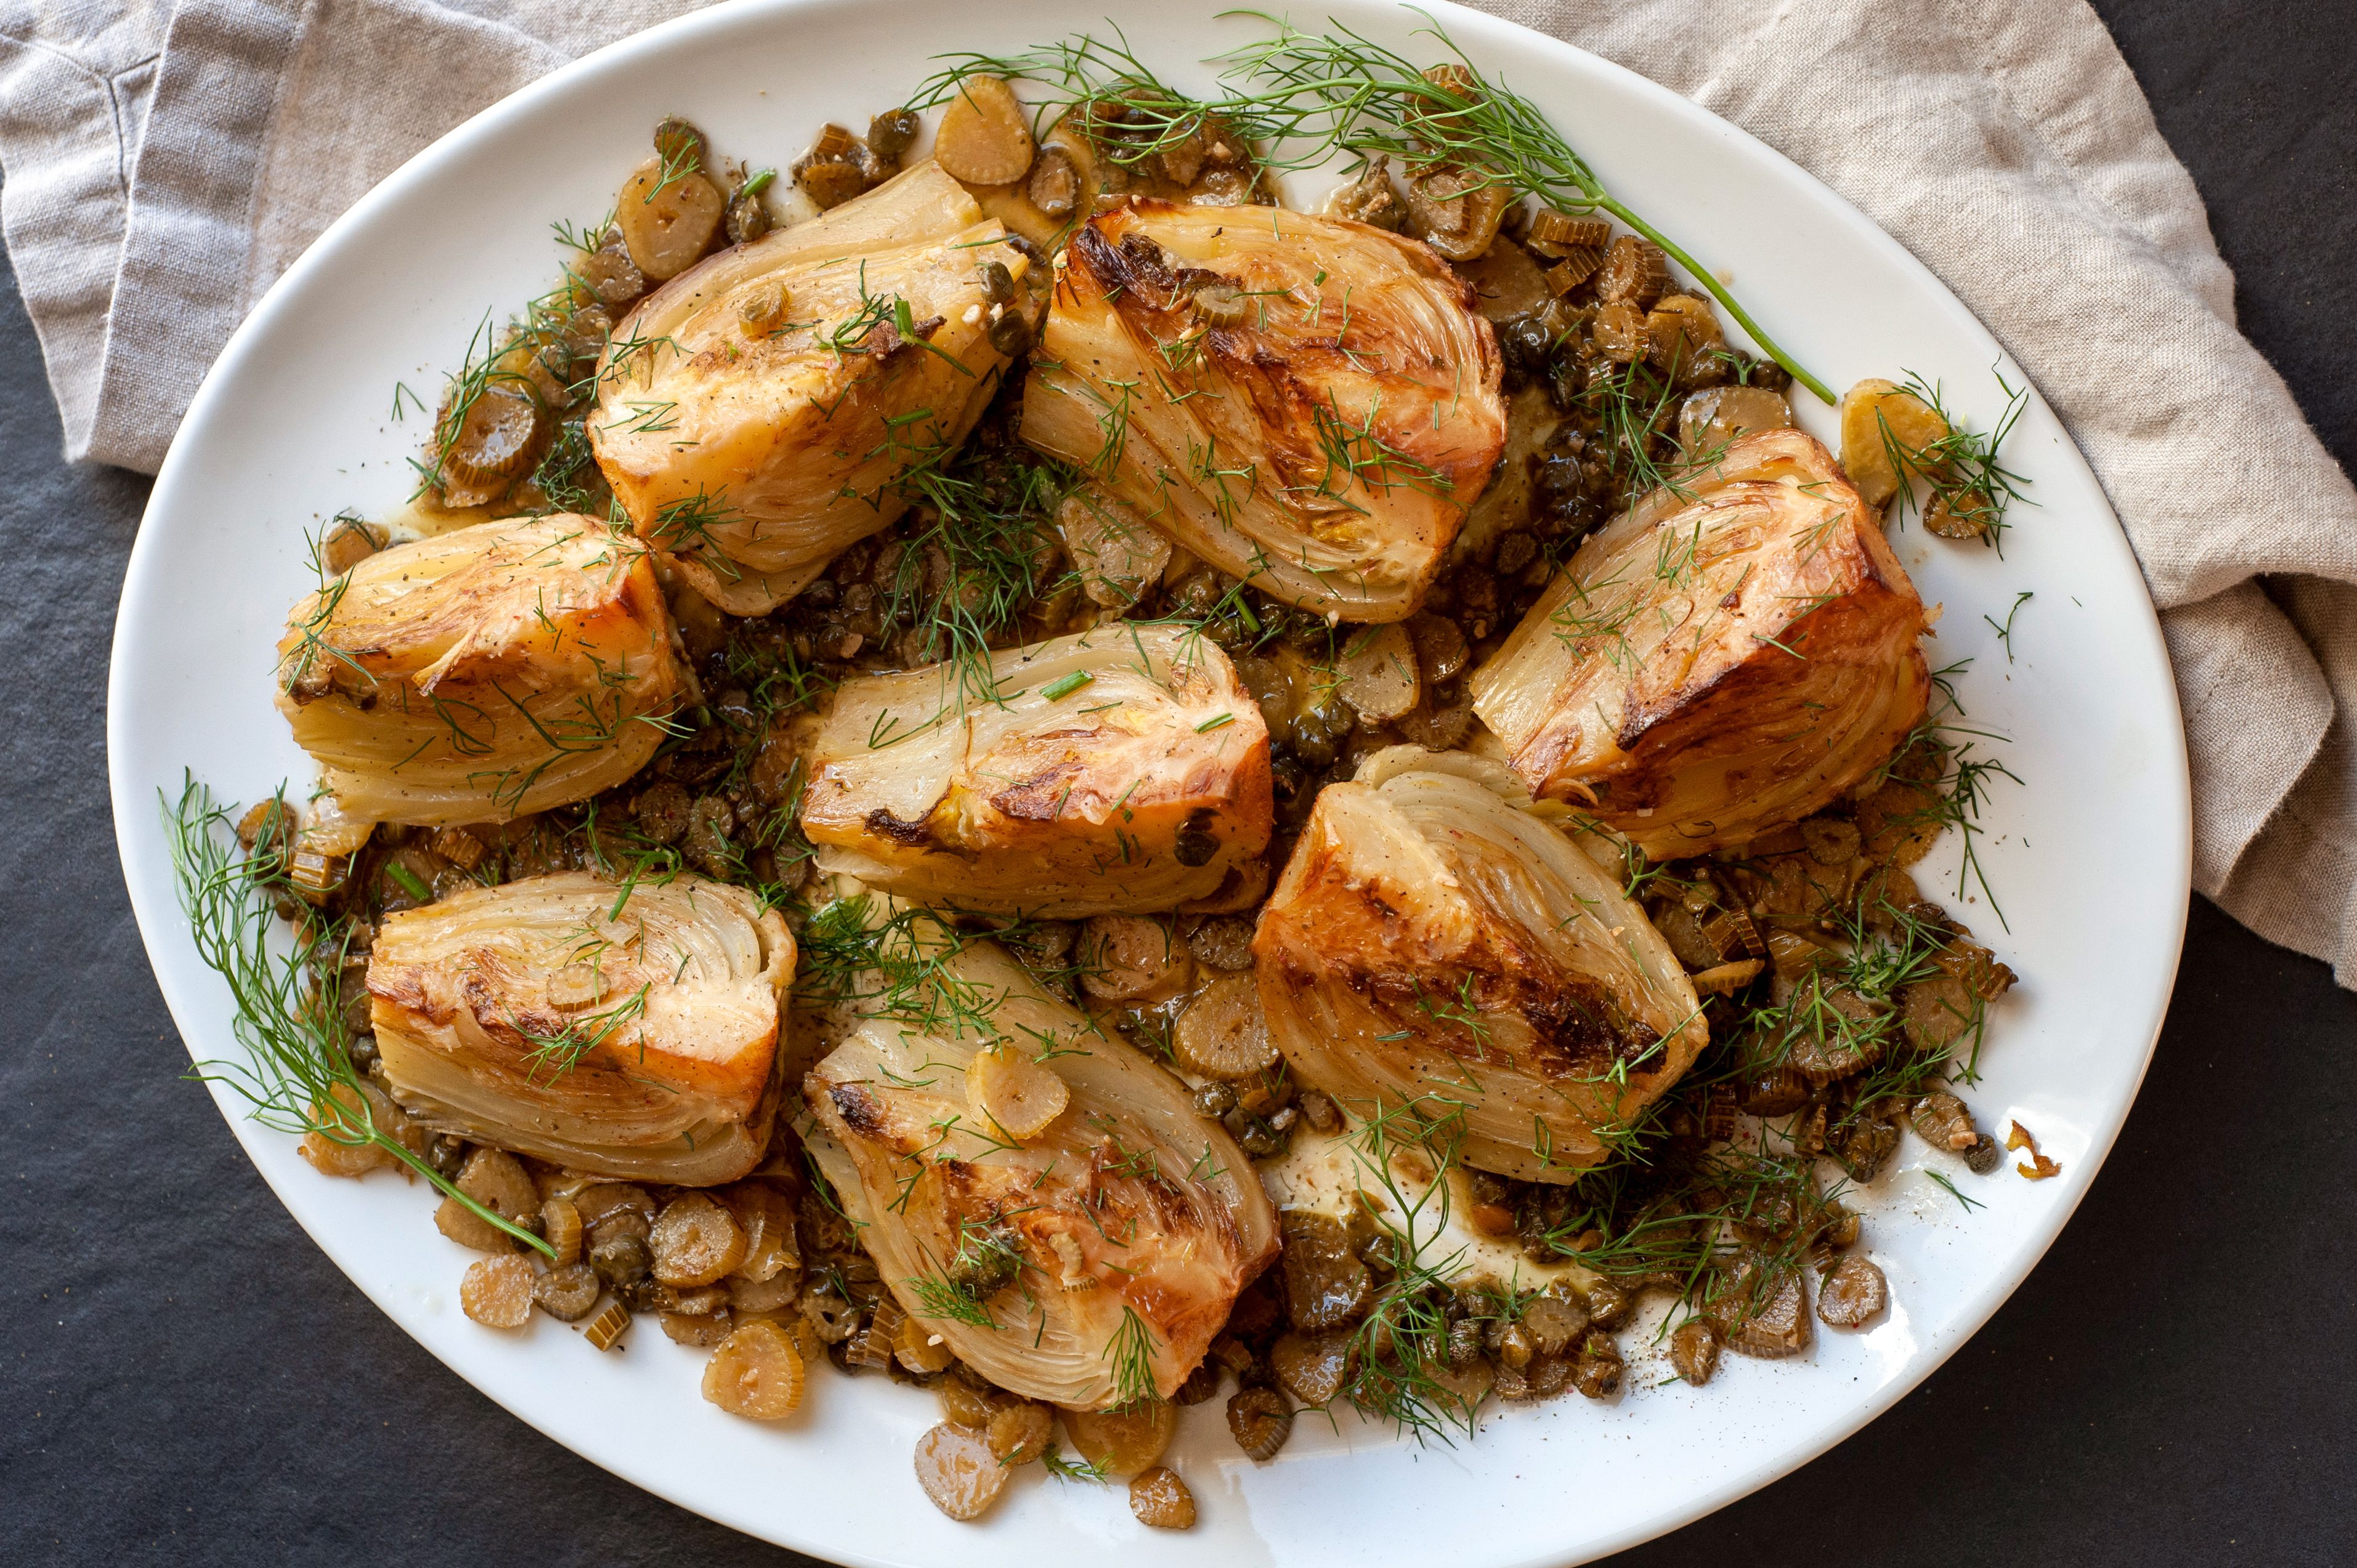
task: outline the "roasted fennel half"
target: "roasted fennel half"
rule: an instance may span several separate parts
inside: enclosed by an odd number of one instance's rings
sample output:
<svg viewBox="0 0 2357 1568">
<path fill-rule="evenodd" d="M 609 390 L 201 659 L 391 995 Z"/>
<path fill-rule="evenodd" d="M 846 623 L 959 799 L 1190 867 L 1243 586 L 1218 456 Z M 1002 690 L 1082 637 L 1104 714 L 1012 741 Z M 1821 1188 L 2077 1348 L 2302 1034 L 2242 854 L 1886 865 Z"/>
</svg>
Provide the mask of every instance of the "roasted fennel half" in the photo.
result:
<svg viewBox="0 0 2357 1568">
<path fill-rule="evenodd" d="M 1220 1127 L 1198 1116 L 1178 1079 L 1041 984 L 993 941 L 959 933 L 922 911 L 904 911 L 872 936 L 877 967 L 854 982 L 856 1026 L 804 1080 L 810 1149 L 899 1304 L 942 1336 L 963 1361 L 1003 1390 L 1080 1411 L 1102 1410 L 1169 1397 L 1200 1360 L 1240 1293 L 1277 1254 L 1275 1215 L 1245 1155 Z"/>
<path fill-rule="evenodd" d="M 801 822 L 823 869 L 888 892 L 978 911 L 1070 917 L 1169 908 L 1214 895 L 1260 856 L 1271 836 L 1273 808 L 1267 731 L 1260 707 L 1227 657 L 1207 636 L 1172 626 L 1117 624 L 992 656 L 986 701 L 967 693 L 967 674 L 951 663 L 845 682 L 809 746 Z"/>
<path fill-rule="evenodd" d="M 1268 1031 L 1296 1074 L 1362 1119 L 1412 1107 L 1461 1114 L 1460 1156 L 1467 1165 L 1531 1181 L 1569 1183 L 1634 1129 L 1637 1112 L 1677 1079 L 1707 1037 L 1697 998 L 1674 952 L 1620 887 L 1555 821 L 1534 814 L 1515 783 L 1493 762 L 1402 746 L 1371 756 L 1355 779 L 1324 789 L 1262 916 L 1253 951 Z"/>
<path fill-rule="evenodd" d="M 1539 798 L 1577 802 L 1660 860 L 1750 841 L 1824 807 L 1883 764 L 1924 717 L 1932 680 L 1918 640 L 1929 628 L 1923 605 L 1869 510 L 1824 447 L 1801 431 L 1781 428 L 1738 436 L 1709 466 L 1647 496 L 1587 540 L 1470 685 L 1476 713 L 1506 746 L 1515 772 Z"/>
<path fill-rule="evenodd" d="M 746 1175 L 764 1154 L 776 1101 L 774 1079 L 782 996 L 795 971 L 796 944 L 783 919 L 741 889 L 687 875 L 625 886 L 569 871 L 459 892 L 430 905 L 386 916 L 368 958 L 370 1015 L 387 1083 L 402 1108 L 423 1124 L 592 1175 L 686 1186 L 709 1186 Z"/>
<path fill-rule="evenodd" d="M 1491 328 L 1475 311 L 1472 291 L 1426 246 L 1359 223 L 1268 208 L 1179 206 L 1146 199 L 1090 220 L 1071 239 L 1025 390 L 1023 437 L 1039 448 L 1080 467 L 1189 551 L 1286 603 L 1353 621 L 1394 622 L 1412 615 L 1504 446 L 1501 363 Z"/>
<path fill-rule="evenodd" d="M 889 524 L 908 505 L 903 476 L 955 450 L 996 388 L 1012 336 L 1000 323 L 1018 306 L 1029 263 L 957 182 L 928 161 L 816 218 L 716 254 L 662 286 L 616 328 L 598 372 L 600 398 L 587 424 L 597 463 L 640 536 L 673 557 L 691 585 L 730 614 L 758 615 L 793 596 L 843 547 Z"/>
<path fill-rule="evenodd" d="M 294 607 L 278 648 L 276 703 L 349 820 L 435 825 L 488 822 L 579 801 L 637 773 L 664 740 L 692 683 L 648 552 L 630 535 L 586 516 L 556 514 L 478 524 L 370 554 Z"/>
</svg>

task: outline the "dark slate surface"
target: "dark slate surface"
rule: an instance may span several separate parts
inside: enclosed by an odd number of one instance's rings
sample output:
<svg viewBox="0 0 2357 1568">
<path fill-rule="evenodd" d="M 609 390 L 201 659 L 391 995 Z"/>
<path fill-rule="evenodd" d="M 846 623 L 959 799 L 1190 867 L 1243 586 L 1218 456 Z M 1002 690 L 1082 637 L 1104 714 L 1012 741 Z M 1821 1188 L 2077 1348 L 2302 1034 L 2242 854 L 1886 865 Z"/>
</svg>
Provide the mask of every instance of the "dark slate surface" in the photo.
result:
<svg viewBox="0 0 2357 1568">
<path fill-rule="evenodd" d="M 12 285 L 0 290 L 0 619 L 7 633 L 0 735 L 12 810 L 0 834 L 0 1164 L 12 1184 L 0 1230 L 0 1562 L 88 1564 L 511 1561 L 628 1565 L 800 1563 L 640 1493 L 522 1426 L 441 1368 L 366 1303 L 279 1209 L 198 1087 L 147 971 L 116 872 L 104 781 L 103 679 L 115 598 L 146 484 L 109 471 L 65 467 L 33 339 Z M 2270 949 L 2197 902 L 2174 1003 L 2153 1070 L 2109 1165 L 2054 1251 L 1987 1327 L 1896 1411 L 1797 1475 L 1616 1563 L 1799 1559 L 1825 1565 L 2326 1563 L 2357 1561 L 2357 1453 L 2343 1353 L 2357 1318 L 2357 1162 L 2348 1155 L 2357 999 L 2335 991 L 2320 965 Z M 2208 199 L 2252 334 L 2285 372 L 2344 464 L 2357 457 L 2357 93 L 2340 3 L 2222 7 L 2194 0 L 2104 0 L 2103 8 Z"/>
</svg>

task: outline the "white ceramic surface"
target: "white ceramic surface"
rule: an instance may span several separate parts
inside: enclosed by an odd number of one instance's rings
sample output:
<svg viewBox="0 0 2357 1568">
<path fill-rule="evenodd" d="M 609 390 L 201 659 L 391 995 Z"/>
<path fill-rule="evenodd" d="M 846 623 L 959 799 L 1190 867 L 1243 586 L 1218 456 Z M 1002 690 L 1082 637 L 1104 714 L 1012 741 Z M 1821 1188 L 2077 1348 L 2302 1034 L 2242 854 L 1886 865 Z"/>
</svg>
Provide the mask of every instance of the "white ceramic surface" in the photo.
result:
<svg viewBox="0 0 2357 1568">
<path fill-rule="evenodd" d="M 1255 1467 L 1224 1436 L 1217 1402 L 1189 1412 L 1175 1461 L 1198 1493 L 1201 1523 L 1178 1536 L 1136 1527 L 1120 1488 L 1060 1483 L 1028 1468 L 986 1523 L 954 1525 L 925 1503 L 909 1471 L 912 1440 L 938 1417 L 930 1394 L 822 1374 L 802 1415 L 775 1428 L 732 1420 L 697 1396 L 699 1357 L 642 1325 L 622 1354 L 598 1355 L 553 1320 L 514 1336 L 479 1328 L 457 1311 L 456 1283 L 468 1255 L 434 1231 L 423 1187 L 322 1179 L 220 1091 L 224 1115 L 286 1208 L 374 1302 L 457 1372 L 553 1438 L 640 1485 L 740 1530 L 850 1563 L 1008 1565 L 1107 1547 L 1132 1562 L 1366 1565 L 1445 1560 L 1465 1568 L 1581 1561 L 1675 1527 L 1799 1466 L 1886 1410 L 1964 1341 L 2033 1266 L 2087 1189 L 2139 1082 L 2169 993 L 2187 902 L 2190 828 L 2182 736 L 2161 639 L 2133 558 L 2096 483 L 2050 411 L 2033 401 L 2007 452 L 2032 484 L 2002 554 L 1900 533 L 1898 547 L 1928 601 L 1945 603 L 1933 661 L 1972 660 L 1960 683 L 1973 723 L 2012 737 L 1996 750 L 2023 781 L 1996 785 L 1982 856 L 2011 930 L 1972 897 L 1959 911 L 2024 977 L 1995 1015 L 1975 1110 L 1990 1127 L 2018 1114 L 2063 1167 L 2059 1180 L 1977 1179 L 1908 1139 L 1898 1168 L 1866 1195 L 1868 1245 L 1890 1275 L 1896 1308 L 1866 1333 L 1824 1333 L 1805 1361 L 1730 1361 L 1709 1388 L 1656 1387 L 1667 1366 L 1640 1355 L 1620 1398 L 1496 1412 L 1474 1442 L 1421 1448 L 1368 1426 L 1304 1421 L 1275 1462 Z M 414 159 L 349 213 L 271 291 L 206 380 L 159 478 L 124 584 L 109 700 L 113 793 L 126 879 L 162 991 L 196 1056 L 232 1051 L 224 987 L 198 963 L 175 902 L 156 802 L 188 769 L 236 800 L 309 775 L 268 703 L 272 650 L 285 608 L 307 585 L 303 535 L 343 507 L 388 511 L 405 496 L 422 416 L 391 420 L 396 381 L 432 398 L 488 306 L 504 312 L 547 286 L 559 259 L 547 224 L 600 213 L 661 113 L 689 113 L 730 154 L 782 166 L 829 117 L 853 124 L 901 97 L 942 49 L 1004 50 L 1058 38 L 1103 9 L 1168 79 L 1203 85 L 1202 56 L 1255 31 L 1201 0 L 1114 0 L 1078 9 L 1049 0 L 759 0 L 692 16 L 594 55 L 490 109 Z M 1474 60 L 1544 104 L 1613 189 L 1725 275 L 1770 331 L 1833 386 L 1905 367 L 1943 382 L 1953 404 L 1985 425 L 2000 408 L 1992 368 L 2022 381 L 1986 330 L 1910 256 L 1827 189 L 1738 131 L 1619 68 L 1491 18 L 1443 5 L 1437 12 Z M 1428 59 L 1411 14 L 1365 0 L 1315 7 Z M 1921 1171 L 1934 1161 L 1985 1206 L 1967 1215 Z M 2026 589 L 2009 660 L 1992 627 Z M 1955 844 L 1934 857 L 1954 889 Z"/>
</svg>

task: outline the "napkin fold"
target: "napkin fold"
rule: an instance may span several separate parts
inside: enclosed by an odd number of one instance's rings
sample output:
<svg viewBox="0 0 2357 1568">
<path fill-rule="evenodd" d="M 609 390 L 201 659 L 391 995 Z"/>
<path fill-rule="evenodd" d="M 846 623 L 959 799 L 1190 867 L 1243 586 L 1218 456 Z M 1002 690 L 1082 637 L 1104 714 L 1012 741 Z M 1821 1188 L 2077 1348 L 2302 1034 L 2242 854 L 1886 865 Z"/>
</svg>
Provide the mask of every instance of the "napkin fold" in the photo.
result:
<svg viewBox="0 0 2357 1568">
<path fill-rule="evenodd" d="M 2265 938 L 2331 962 L 2342 985 L 2357 983 L 2357 495 L 2272 369 L 2236 328 L 2232 274 L 2215 249 L 2201 200 L 2099 17 L 2080 0 L 1484 0 L 1482 7 L 1621 62 L 1742 126 L 1826 181 L 1922 259 L 1998 337 L 2068 425 L 2118 510 L 2160 610 L 2188 730 L 2195 816 L 2194 886 Z M 153 472 L 207 366 L 264 289 L 336 215 L 448 127 L 572 57 L 694 7 L 687 0 L 0 0 L 0 225 L 62 410 L 68 455 Z"/>
</svg>

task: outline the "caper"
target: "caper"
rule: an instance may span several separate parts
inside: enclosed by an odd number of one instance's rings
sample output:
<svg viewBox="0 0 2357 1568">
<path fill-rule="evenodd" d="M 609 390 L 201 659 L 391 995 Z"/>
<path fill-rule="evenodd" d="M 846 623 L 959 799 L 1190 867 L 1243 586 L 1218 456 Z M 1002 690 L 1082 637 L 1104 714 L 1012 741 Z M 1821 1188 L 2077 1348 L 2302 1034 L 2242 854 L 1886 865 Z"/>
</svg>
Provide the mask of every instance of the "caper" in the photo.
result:
<svg viewBox="0 0 2357 1568">
<path fill-rule="evenodd" d="M 654 130 L 653 145 L 658 155 L 671 169 L 702 171 L 711 167 L 707 140 L 692 124 L 680 117 L 669 116 L 659 123 Z"/>
<path fill-rule="evenodd" d="M 347 1048 L 347 1054 L 355 1070 L 365 1076 L 374 1074 L 381 1059 L 375 1037 L 372 1034 L 363 1032 L 354 1036 Z"/>
<path fill-rule="evenodd" d="M 1619 1326 L 1626 1316 L 1634 1300 L 1632 1293 L 1619 1284 L 1600 1280 L 1587 1288 L 1587 1305 L 1591 1325 L 1598 1329 L 1609 1329 Z M 1591 1335 L 1591 1340 L 1600 1337 Z"/>
<path fill-rule="evenodd" d="M 1323 655 L 1328 650 L 1331 635 L 1330 629 L 1321 618 L 1306 612 L 1291 616 L 1278 635 L 1285 644 L 1297 651 L 1313 655 Z"/>
<path fill-rule="evenodd" d="M 1179 615 L 1191 619 L 1207 616 L 1212 606 L 1224 595 L 1223 581 L 1214 573 L 1207 569 L 1192 573 L 1178 585 L 1172 595 L 1172 608 Z"/>
<path fill-rule="evenodd" d="M 705 796 L 694 801 L 684 838 L 684 854 L 689 861 L 706 875 L 717 879 L 726 879 L 737 873 L 737 851 L 730 836 L 736 825 L 735 813 L 726 800 L 719 796 Z"/>
<path fill-rule="evenodd" d="M 991 260 L 981 264 L 980 274 L 985 298 L 995 304 L 1006 305 L 1013 303 L 1017 296 L 1017 286 L 1009 269 L 1001 262 Z"/>
<path fill-rule="evenodd" d="M 635 1236 L 625 1234 L 609 1237 L 595 1243 L 589 1249 L 588 1261 L 601 1281 L 618 1291 L 628 1285 L 649 1277 L 652 1264 L 651 1253 L 646 1241 Z"/>
<path fill-rule="evenodd" d="M 727 238 L 732 244 L 746 244 L 760 238 L 769 231 L 770 225 L 768 210 L 758 195 L 741 194 L 731 199 L 726 210 L 725 226 Z"/>
<path fill-rule="evenodd" d="M 1214 969 L 1230 972 L 1248 970 L 1253 967 L 1252 943 L 1255 930 L 1251 919 L 1240 917 L 1216 917 L 1204 922 L 1187 939 L 1189 950 L 1198 960 Z"/>
<path fill-rule="evenodd" d="M 1235 1109 L 1237 1094 L 1232 1085 L 1217 1080 L 1207 1083 L 1193 1092 L 1193 1103 L 1199 1114 L 1211 1118 L 1223 1117 Z"/>
<path fill-rule="evenodd" d="M 1532 1337 L 1526 1328 L 1519 1323 L 1497 1322 L 1492 1325 L 1486 1337 L 1500 1365 L 1520 1372 L 1528 1366 L 1536 1351 Z"/>
<path fill-rule="evenodd" d="M 1501 576 L 1514 576 L 1523 571 L 1538 555 L 1536 542 L 1530 533 L 1519 530 L 1505 534 L 1499 542 L 1493 569 Z"/>
<path fill-rule="evenodd" d="M 1534 509 L 1533 521 L 1543 536 L 1554 541 L 1575 543 L 1584 539 L 1606 520 L 1606 512 L 1600 503 L 1584 495 L 1573 493 Z"/>
<path fill-rule="evenodd" d="M 462 1139 L 447 1134 L 437 1134 L 429 1145 L 427 1158 L 429 1165 L 439 1175 L 449 1180 L 456 1180 L 466 1161 L 467 1146 Z"/>
<path fill-rule="evenodd" d="M 1022 1267 L 1021 1254 L 1009 1233 L 995 1230 L 978 1233 L 965 1233 L 949 1268 L 949 1277 L 956 1287 L 974 1302 L 985 1301 L 1013 1282 Z"/>
<path fill-rule="evenodd" d="M 1178 842 L 1170 853 L 1177 855 L 1180 865 L 1210 865 L 1212 856 L 1220 853 L 1220 841 L 1191 822 L 1178 830 Z"/>
<path fill-rule="evenodd" d="M 1898 1146 L 1899 1134 L 1895 1125 L 1875 1118 L 1854 1122 L 1845 1133 L 1840 1142 L 1839 1153 L 1853 1179 L 1861 1183 L 1873 1181 Z"/>
<path fill-rule="evenodd" d="M 655 785 L 637 798 L 637 832 L 657 844 L 675 843 L 686 832 L 693 802 L 687 791 L 676 782 L 665 781 Z"/>
<path fill-rule="evenodd" d="M 1323 768 L 1331 765 L 1337 755 L 1337 746 L 1315 712 L 1305 712 L 1296 716 L 1286 736 L 1286 742 L 1293 755 L 1313 768 Z"/>
<path fill-rule="evenodd" d="M 1261 1118 L 1239 1107 L 1222 1117 L 1223 1124 L 1247 1154 L 1256 1158 L 1267 1157 L 1283 1153 L 1289 1143 L 1284 1133 Z"/>
<path fill-rule="evenodd" d="M 1031 347 L 1032 333 L 1028 322 L 1019 315 L 1008 310 L 992 323 L 988 330 L 988 338 L 995 349 L 1010 358 L 1021 355 Z"/>
<path fill-rule="evenodd" d="M 1550 507 L 1560 506 L 1565 500 L 1583 494 L 1584 474 L 1580 459 L 1575 455 L 1557 453 L 1547 456 L 1540 461 L 1533 477 L 1534 489 L 1539 504 Z"/>
<path fill-rule="evenodd" d="M 1555 343 L 1555 335 L 1541 317 L 1535 315 L 1525 315 L 1505 323 L 1499 335 L 1501 351 L 1508 366 L 1526 375 L 1536 375 L 1543 371 Z"/>
<path fill-rule="evenodd" d="M 1670 1358 L 1674 1368 L 1683 1380 L 1693 1386 L 1706 1384 L 1715 1371 L 1719 1356 L 1720 1341 L 1717 1329 L 1707 1320 L 1694 1318 L 1684 1324 L 1673 1334 L 1670 1343 Z"/>
<path fill-rule="evenodd" d="M 897 160 L 913 142 L 919 128 L 919 118 L 912 111 L 904 108 L 888 111 L 872 118 L 866 140 L 867 146 L 881 157 Z"/>
<path fill-rule="evenodd" d="M 737 309 L 738 320 L 749 336 L 763 336 L 769 334 L 783 323 L 791 300 L 791 292 L 781 284 L 771 282 L 753 290 L 738 301 Z"/>
<path fill-rule="evenodd" d="M 1360 1320 L 1373 1299 L 1372 1275 L 1351 1247 L 1348 1228 L 1332 1219 L 1309 1211 L 1287 1210 L 1280 1218 L 1283 1244 L 1277 1271 L 1285 1289 L 1293 1326 L 1313 1332 L 1344 1327 Z"/>
<path fill-rule="evenodd" d="M 1449 1327 L 1445 1356 L 1448 1363 L 1453 1369 L 1465 1370 L 1480 1359 L 1484 1348 L 1484 1329 L 1479 1321 L 1469 1318 L 1453 1323 Z"/>
<path fill-rule="evenodd" d="M 1620 1389 L 1625 1365 L 1617 1348 L 1606 1336 L 1592 1333 L 1582 1347 L 1578 1359 L 1574 1368 L 1572 1380 L 1583 1395 L 1597 1400 L 1608 1399 Z"/>
<path fill-rule="evenodd" d="M 1587 381 L 1585 368 L 1577 360 L 1568 355 L 1559 354 L 1550 361 L 1546 375 L 1546 385 L 1551 403 L 1559 413 L 1568 414 L 1577 412 Z"/>
</svg>

